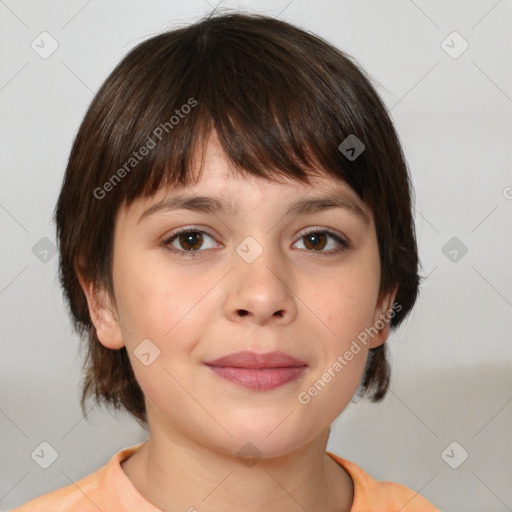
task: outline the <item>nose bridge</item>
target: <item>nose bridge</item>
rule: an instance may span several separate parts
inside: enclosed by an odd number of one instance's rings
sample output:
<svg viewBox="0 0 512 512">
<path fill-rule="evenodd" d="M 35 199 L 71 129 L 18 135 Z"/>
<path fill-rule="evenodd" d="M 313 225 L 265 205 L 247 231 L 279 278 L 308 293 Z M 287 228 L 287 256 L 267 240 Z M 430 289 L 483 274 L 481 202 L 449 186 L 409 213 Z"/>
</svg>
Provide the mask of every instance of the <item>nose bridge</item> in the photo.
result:
<svg viewBox="0 0 512 512">
<path fill-rule="evenodd" d="M 279 241 L 274 230 L 267 231 L 259 230 L 248 234 L 235 248 L 237 258 L 235 260 L 239 266 L 248 268 L 244 269 L 249 272 L 253 271 L 258 273 L 258 275 L 269 273 L 272 279 L 277 279 L 281 284 L 288 271 L 285 263 L 286 255 L 282 253 Z"/>
<path fill-rule="evenodd" d="M 293 315 L 295 311 L 293 296 L 288 281 L 290 276 L 279 249 L 273 243 L 273 238 L 269 233 L 262 235 L 248 236 L 238 244 L 234 258 L 233 286 L 231 295 L 227 302 L 228 314 L 240 316 L 253 315 L 260 323 L 268 320 L 273 316 L 283 317 Z"/>
</svg>

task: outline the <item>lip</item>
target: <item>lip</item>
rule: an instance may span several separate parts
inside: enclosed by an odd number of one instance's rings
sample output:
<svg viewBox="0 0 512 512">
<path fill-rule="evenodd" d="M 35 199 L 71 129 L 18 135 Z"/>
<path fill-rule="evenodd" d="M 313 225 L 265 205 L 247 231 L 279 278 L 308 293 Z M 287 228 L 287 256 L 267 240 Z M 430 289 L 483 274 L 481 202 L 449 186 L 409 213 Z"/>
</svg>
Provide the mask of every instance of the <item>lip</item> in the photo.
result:
<svg viewBox="0 0 512 512">
<path fill-rule="evenodd" d="M 268 368 L 297 367 L 308 365 L 304 362 L 285 353 L 279 351 L 264 353 L 259 353 L 248 351 L 241 351 L 224 356 L 215 360 L 209 361 L 205 363 L 206 365 L 220 367 L 255 368 L 255 369 Z"/>
<path fill-rule="evenodd" d="M 282 352 L 257 353 L 248 351 L 241 351 L 204 363 L 219 376 L 233 383 L 252 390 L 261 391 L 271 390 L 297 379 L 306 371 L 308 364 Z"/>
</svg>

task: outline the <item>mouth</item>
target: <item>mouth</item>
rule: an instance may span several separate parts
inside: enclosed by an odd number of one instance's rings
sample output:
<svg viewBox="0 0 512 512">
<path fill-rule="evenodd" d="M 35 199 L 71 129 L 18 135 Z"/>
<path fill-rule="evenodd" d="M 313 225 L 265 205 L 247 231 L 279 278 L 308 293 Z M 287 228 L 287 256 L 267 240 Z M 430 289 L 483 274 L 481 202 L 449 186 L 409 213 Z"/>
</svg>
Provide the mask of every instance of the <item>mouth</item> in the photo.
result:
<svg viewBox="0 0 512 512">
<path fill-rule="evenodd" d="M 233 353 L 218 359 L 204 363 L 220 377 L 233 383 L 252 390 L 259 391 L 271 390 L 293 381 L 301 377 L 308 367 L 306 363 L 282 352 L 273 352 L 260 354 L 243 350 L 242 352 Z"/>
</svg>

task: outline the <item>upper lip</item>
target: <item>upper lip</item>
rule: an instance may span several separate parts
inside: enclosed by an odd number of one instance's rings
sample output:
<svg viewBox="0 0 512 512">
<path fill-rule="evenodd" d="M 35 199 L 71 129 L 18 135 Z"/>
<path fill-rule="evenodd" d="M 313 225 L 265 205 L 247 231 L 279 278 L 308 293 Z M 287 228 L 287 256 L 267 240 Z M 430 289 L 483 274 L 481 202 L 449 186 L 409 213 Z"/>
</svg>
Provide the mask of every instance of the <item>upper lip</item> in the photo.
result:
<svg viewBox="0 0 512 512">
<path fill-rule="evenodd" d="M 232 353 L 217 359 L 204 363 L 207 365 L 221 367 L 257 368 L 268 368 L 291 367 L 308 366 L 305 362 L 299 360 L 285 353 L 279 351 L 263 353 L 259 353 L 248 351 L 239 351 L 241 352 Z"/>
</svg>

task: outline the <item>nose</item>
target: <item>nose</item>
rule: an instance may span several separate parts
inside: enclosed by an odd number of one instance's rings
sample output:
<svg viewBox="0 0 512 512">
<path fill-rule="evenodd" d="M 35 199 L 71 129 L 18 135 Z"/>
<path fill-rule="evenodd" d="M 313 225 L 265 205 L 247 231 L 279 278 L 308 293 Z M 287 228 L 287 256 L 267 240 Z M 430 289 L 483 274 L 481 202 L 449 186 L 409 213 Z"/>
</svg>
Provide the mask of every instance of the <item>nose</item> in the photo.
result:
<svg viewBox="0 0 512 512">
<path fill-rule="evenodd" d="M 292 290 L 293 284 L 293 276 L 290 269 L 274 249 L 264 248 L 258 249 L 252 241 L 248 241 L 237 248 L 237 255 L 233 258 L 234 264 L 233 268 L 229 275 L 228 292 L 225 303 L 225 313 L 232 321 L 252 321 L 259 325 L 263 325 L 271 321 L 277 321 L 282 324 L 291 323 L 297 314 L 296 297 Z"/>
</svg>

